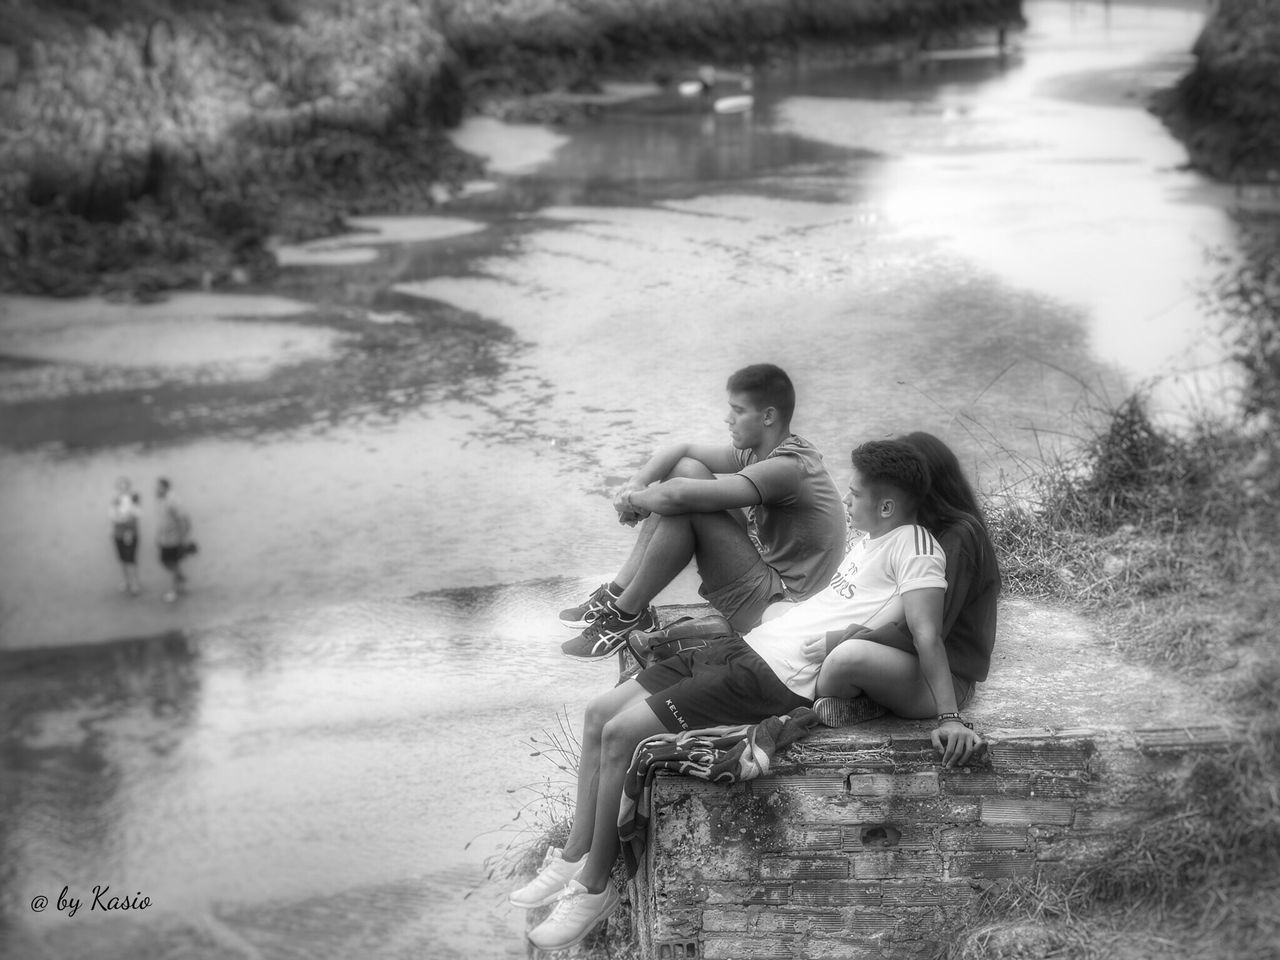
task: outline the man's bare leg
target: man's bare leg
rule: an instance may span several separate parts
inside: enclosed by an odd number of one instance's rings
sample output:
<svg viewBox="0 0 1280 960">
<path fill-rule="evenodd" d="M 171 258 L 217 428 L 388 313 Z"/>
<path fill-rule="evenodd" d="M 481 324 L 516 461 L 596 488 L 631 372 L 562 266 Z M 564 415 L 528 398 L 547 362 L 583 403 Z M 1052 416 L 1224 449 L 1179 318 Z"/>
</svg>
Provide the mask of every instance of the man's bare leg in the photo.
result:
<svg viewBox="0 0 1280 960">
<path fill-rule="evenodd" d="M 631 584 L 640 570 L 646 554 L 659 523 L 664 518 L 653 514 L 640 523 L 638 537 L 626 561 L 613 581 L 624 589 Z M 714 479 L 714 475 L 702 462 L 689 458 L 681 458 L 665 479 L 677 478 Z"/>
<path fill-rule="evenodd" d="M 728 510 L 714 513 L 673 515 L 658 518 L 640 569 L 616 601 L 617 607 L 625 613 L 638 613 L 642 610 L 695 558 L 704 584 L 723 584 L 741 576 L 758 562 L 759 554 L 740 522 Z"/>
</svg>

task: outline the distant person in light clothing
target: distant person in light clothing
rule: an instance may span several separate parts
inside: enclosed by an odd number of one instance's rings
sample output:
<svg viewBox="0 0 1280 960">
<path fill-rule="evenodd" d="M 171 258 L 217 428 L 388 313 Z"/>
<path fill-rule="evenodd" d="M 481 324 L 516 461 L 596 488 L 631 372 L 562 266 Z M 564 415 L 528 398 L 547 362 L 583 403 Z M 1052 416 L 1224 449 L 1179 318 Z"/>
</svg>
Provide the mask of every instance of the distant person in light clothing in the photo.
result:
<svg viewBox="0 0 1280 960">
<path fill-rule="evenodd" d="M 125 476 L 116 481 L 116 492 L 111 503 L 110 517 L 112 528 L 112 537 L 116 553 L 122 569 L 122 578 L 121 592 L 136 596 L 142 591 L 137 564 L 137 552 L 140 524 L 140 495 L 132 489 L 131 481 Z"/>
<path fill-rule="evenodd" d="M 185 591 L 186 577 L 182 570 L 182 563 L 186 556 L 196 551 L 195 543 L 191 540 L 192 526 L 190 517 L 173 493 L 170 481 L 163 477 L 158 479 L 156 489 L 158 513 L 157 541 L 161 565 L 170 573 L 172 580 L 171 586 L 163 598 L 168 602 L 173 602 Z"/>
</svg>

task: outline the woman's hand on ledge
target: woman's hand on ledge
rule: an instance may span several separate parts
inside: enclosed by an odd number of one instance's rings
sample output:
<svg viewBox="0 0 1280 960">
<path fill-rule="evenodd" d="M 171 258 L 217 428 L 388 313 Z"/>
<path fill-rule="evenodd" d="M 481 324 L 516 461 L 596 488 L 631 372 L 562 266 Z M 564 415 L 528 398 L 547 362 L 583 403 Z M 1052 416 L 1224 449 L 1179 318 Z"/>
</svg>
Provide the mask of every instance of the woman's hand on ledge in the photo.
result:
<svg viewBox="0 0 1280 960">
<path fill-rule="evenodd" d="M 964 766 L 982 744 L 982 739 L 976 732 L 959 720 L 946 720 L 932 731 L 932 741 L 935 748 L 943 754 L 943 767 Z"/>
</svg>

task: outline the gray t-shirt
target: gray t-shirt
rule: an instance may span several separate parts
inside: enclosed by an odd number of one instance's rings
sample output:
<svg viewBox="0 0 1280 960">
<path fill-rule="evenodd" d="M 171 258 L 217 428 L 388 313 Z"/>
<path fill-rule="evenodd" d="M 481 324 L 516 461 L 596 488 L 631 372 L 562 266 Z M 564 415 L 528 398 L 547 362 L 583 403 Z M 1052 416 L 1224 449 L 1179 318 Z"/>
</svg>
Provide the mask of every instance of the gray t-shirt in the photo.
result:
<svg viewBox="0 0 1280 960">
<path fill-rule="evenodd" d="M 761 461 L 751 450 L 734 450 L 740 468 L 738 475 L 746 477 L 758 490 L 762 504 L 748 508 L 748 533 L 765 561 L 779 573 L 791 599 L 802 600 L 824 589 L 842 559 L 846 542 L 846 515 L 839 491 L 822 462 L 822 455 L 812 444 L 793 433 Z"/>
</svg>

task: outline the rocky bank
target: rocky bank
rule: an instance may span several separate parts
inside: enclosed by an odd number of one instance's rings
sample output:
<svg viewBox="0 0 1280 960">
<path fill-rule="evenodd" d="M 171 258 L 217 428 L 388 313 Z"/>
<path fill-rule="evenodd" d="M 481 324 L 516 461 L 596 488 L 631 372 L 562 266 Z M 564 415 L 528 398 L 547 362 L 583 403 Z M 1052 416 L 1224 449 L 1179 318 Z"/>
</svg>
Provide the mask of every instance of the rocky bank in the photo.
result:
<svg viewBox="0 0 1280 960">
<path fill-rule="evenodd" d="M 1206 25 L 1194 48 L 1196 66 L 1179 84 L 1159 98 L 1154 107 L 1177 135 L 1185 141 L 1193 164 L 1216 178 L 1246 183 L 1280 181 L 1280 20 L 1274 0 L 1214 0 Z"/>
<path fill-rule="evenodd" d="M 106 0 L 12 0 L 0 6 L 0 290 L 71 295 L 112 288 L 144 296 L 152 290 L 242 280 L 272 270 L 268 238 L 303 239 L 333 232 L 348 214 L 427 211 L 477 171 L 477 161 L 451 146 L 442 132 L 467 113 L 506 95 L 562 88 L 588 90 L 610 73 L 654 78 L 654 63 L 759 63 L 801 47 L 865 48 L 886 42 L 943 43 L 969 28 L 1021 23 L 1019 0 L 600 0 L 501 3 L 476 0 L 209 0 L 143 0 L 123 6 Z"/>
</svg>

